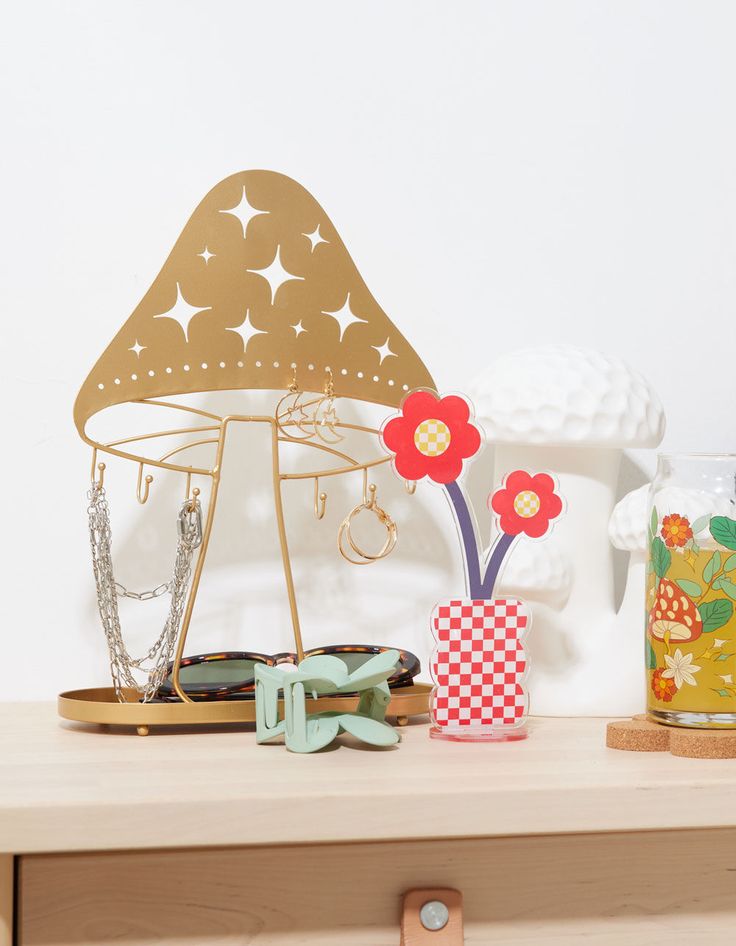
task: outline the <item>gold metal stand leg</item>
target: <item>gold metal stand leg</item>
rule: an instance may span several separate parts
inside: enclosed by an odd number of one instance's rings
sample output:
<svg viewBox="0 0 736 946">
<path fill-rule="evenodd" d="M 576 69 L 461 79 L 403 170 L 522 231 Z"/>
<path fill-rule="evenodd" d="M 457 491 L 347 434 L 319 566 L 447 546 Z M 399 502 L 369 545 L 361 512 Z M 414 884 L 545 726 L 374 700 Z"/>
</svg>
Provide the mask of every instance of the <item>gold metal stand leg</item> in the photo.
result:
<svg viewBox="0 0 736 946">
<path fill-rule="evenodd" d="M 149 727 L 146 725 L 137 726 L 137 734 L 140 736 L 145 736 L 149 735 Z"/>
<path fill-rule="evenodd" d="M 14 939 L 13 932 L 14 897 L 14 858 L 12 854 L 0 854 L 0 946 L 13 946 Z"/>
<path fill-rule="evenodd" d="M 396 717 L 396 722 L 399 727 L 405 727 L 408 723 L 408 716 L 404 715 L 400 715 Z"/>
</svg>

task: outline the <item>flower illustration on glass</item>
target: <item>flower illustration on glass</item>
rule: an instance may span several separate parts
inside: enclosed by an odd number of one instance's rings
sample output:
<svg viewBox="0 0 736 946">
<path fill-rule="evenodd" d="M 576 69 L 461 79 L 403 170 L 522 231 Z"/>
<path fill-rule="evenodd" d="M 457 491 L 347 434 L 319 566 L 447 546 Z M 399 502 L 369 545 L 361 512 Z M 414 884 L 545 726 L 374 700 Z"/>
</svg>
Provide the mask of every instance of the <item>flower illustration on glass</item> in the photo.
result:
<svg viewBox="0 0 736 946">
<path fill-rule="evenodd" d="M 662 537 L 669 548 L 681 548 L 685 546 L 687 542 L 693 538 L 693 532 L 688 518 L 677 514 L 672 514 L 663 516 L 661 531 Z"/>
<path fill-rule="evenodd" d="M 662 672 L 662 678 L 674 680 L 676 688 L 679 689 L 686 683 L 692 686 L 696 685 L 694 674 L 700 671 L 702 667 L 692 664 L 692 654 L 684 654 L 678 647 L 673 656 L 666 654 L 664 656 L 664 661 L 667 667 Z"/>
<path fill-rule="evenodd" d="M 462 397 L 455 395 L 439 397 L 429 391 L 414 391 L 404 400 L 400 414 L 390 419 L 383 428 L 382 437 L 386 447 L 394 456 L 394 465 L 398 474 L 407 480 L 417 481 L 427 476 L 436 483 L 447 484 L 458 479 L 463 469 L 463 462 L 479 451 L 482 435 L 470 420 L 470 406 Z"/>
<path fill-rule="evenodd" d="M 736 519 L 705 513 L 690 518 L 676 511 L 661 515 L 654 506 L 650 513 L 648 529 L 649 558 L 647 565 L 647 661 L 651 691 L 657 699 L 669 703 L 678 693 L 678 710 L 699 712 L 722 711 L 716 704 L 720 701 L 734 701 L 736 697 L 732 668 L 736 604 Z M 716 637 L 714 632 L 721 632 L 724 637 Z"/>
<path fill-rule="evenodd" d="M 507 477 L 502 488 L 493 493 L 490 499 L 490 507 L 499 517 L 499 529 L 505 534 L 515 536 L 523 533 L 532 538 L 539 538 L 549 530 L 550 522 L 562 513 L 562 501 L 555 491 L 555 481 L 549 474 L 539 473 L 532 475 L 522 470 L 516 470 Z"/>
<path fill-rule="evenodd" d="M 664 677 L 665 669 L 660 667 L 655 670 L 652 676 L 651 687 L 656 698 L 665 702 L 670 702 L 678 689 L 674 679 L 671 677 Z"/>
</svg>

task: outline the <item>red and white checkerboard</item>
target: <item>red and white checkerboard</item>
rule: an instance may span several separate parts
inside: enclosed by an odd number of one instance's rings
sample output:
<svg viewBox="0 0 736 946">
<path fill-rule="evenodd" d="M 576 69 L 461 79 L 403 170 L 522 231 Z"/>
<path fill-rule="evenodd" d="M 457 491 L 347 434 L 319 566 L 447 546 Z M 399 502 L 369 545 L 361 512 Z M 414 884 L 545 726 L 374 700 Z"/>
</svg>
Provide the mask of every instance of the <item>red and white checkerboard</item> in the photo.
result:
<svg viewBox="0 0 736 946">
<path fill-rule="evenodd" d="M 472 600 L 458 599 L 436 606 L 431 619 L 432 629 L 438 644 L 432 656 L 431 671 L 436 684 L 432 700 L 432 715 L 437 726 L 452 728 L 518 725 L 526 715 L 528 699 L 522 683 L 527 664 L 521 640 L 528 626 L 528 615 L 522 602 L 517 599 Z"/>
</svg>

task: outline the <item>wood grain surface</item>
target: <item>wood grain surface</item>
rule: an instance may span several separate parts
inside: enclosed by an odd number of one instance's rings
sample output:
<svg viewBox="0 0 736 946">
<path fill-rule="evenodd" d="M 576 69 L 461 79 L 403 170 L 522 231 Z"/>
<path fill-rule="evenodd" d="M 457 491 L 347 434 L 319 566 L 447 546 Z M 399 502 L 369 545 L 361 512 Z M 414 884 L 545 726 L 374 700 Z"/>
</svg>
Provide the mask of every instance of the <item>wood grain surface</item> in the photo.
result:
<svg viewBox="0 0 736 946">
<path fill-rule="evenodd" d="M 288 753 L 281 744 L 257 746 L 252 731 L 150 733 L 145 739 L 126 732 L 86 730 L 58 719 L 52 704 L 0 704 L 0 851 L 15 853 L 269 844 L 312 843 L 736 826 L 736 760 L 681 759 L 668 754 L 619 752 L 605 747 L 605 719 L 531 719 L 528 740 L 505 744 L 465 744 L 431 740 L 423 723 L 404 727 L 400 744 L 388 751 L 365 748 L 343 736 L 333 750 L 308 756 Z"/>
<path fill-rule="evenodd" d="M 35 856 L 22 858 L 22 904 L 20 946 L 263 946 L 399 946 L 402 894 L 417 887 L 450 887 L 462 892 L 466 945 L 568 946 L 579 941 L 600 946 L 732 946 L 736 917 L 736 829 L 624 834 L 610 834 L 262 848 L 255 849 Z"/>
</svg>

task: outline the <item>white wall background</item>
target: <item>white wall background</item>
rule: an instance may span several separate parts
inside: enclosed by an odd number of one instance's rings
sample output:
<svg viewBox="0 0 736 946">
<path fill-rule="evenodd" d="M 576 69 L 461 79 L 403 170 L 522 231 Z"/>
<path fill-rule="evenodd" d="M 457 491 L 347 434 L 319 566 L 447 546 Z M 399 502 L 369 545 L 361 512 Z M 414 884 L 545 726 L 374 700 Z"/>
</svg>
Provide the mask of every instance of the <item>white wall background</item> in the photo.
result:
<svg viewBox="0 0 736 946">
<path fill-rule="evenodd" d="M 70 416 L 76 391 L 101 351 L 147 289 L 193 208 L 213 184 L 236 170 L 261 167 L 282 170 L 311 190 L 334 221 L 373 293 L 422 355 L 442 389 L 460 389 L 500 351 L 560 339 L 622 355 L 653 382 L 668 410 L 667 449 L 733 450 L 736 286 L 736 6 L 727 2 L 374 2 L 129 2 L 16 3 L 4 16 L 0 70 L 2 227 L 0 231 L 3 439 L 0 699 L 52 697 L 59 689 L 106 682 L 104 643 L 95 616 L 84 515 L 90 452 L 78 441 Z M 385 486 L 406 537 L 392 568 L 348 569 L 334 551 L 334 528 L 353 498 L 338 493 L 309 563 L 298 568 L 308 641 L 373 639 L 424 647 L 428 611 L 437 598 L 462 590 L 449 519 L 438 493 L 425 488 L 413 504 Z M 274 574 L 272 564 L 223 555 L 203 608 L 199 651 L 212 641 L 269 649 L 283 631 L 284 607 L 258 605 Z M 151 526 L 156 511 L 133 511 L 121 501 L 113 510 L 124 578 L 142 587 L 157 584 L 173 553 L 169 512 L 160 514 L 161 536 Z M 261 504 L 251 496 L 242 527 L 268 531 Z M 641 483 L 652 458 L 638 457 L 626 468 L 629 482 Z M 119 474 L 131 496 L 135 470 Z M 312 547 L 300 529 L 296 552 Z"/>
</svg>

